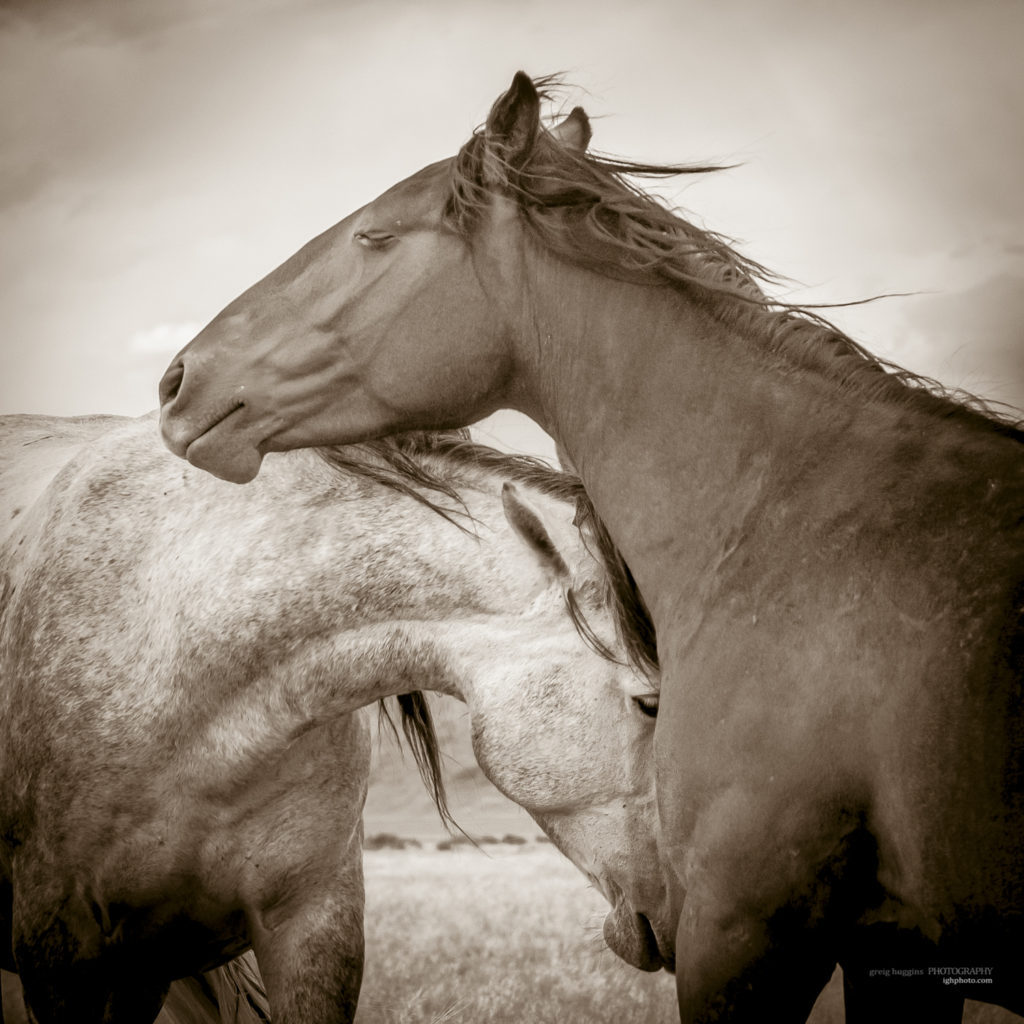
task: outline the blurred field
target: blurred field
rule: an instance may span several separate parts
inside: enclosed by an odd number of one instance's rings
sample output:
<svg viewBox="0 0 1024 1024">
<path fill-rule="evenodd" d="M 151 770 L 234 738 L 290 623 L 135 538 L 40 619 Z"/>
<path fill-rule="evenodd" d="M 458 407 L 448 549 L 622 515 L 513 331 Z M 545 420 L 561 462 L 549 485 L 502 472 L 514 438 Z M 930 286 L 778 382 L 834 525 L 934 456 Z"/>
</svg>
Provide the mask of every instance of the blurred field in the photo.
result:
<svg viewBox="0 0 1024 1024">
<path fill-rule="evenodd" d="M 367 895 L 366 932 L 366 971 L 356 1024 L 474 1024 L 526 1022 L 533 1024 L 621 1024 L 627 1020 L 666 1024 L 677 1021 L 673 980 L 665 974 L 647 975 L 628 967 L 607 950 L 600 934 L 607 906 L 573 866 L 549 845 L 532 842 L 521 846 L 487 845 L 482 852 L 467 847 L 441 852 L 431 844 L 418 849 L 366 851 L 365 859 Z"/>
<path fill-rule="evenodd" d="M 523 845 L 488 845 L 481 851 L 463 846 L 439 852 L 433 842 L 402 850 L 366 850 L 366 972 L 355 1024 L 678 1024 L 673 977 L 664 973 L 645 975 L 620 961 L 604 946 L 600 930 L 608 905 L 553 847 L 532 841 Z M 843 1024 L 841 977 L 839 971 L 816 1003 L 809 1024 Z M 1022 1019 L 996 1007 L 968 1002 L 964 1024 L 1012 1024 Z"/>
</svg>

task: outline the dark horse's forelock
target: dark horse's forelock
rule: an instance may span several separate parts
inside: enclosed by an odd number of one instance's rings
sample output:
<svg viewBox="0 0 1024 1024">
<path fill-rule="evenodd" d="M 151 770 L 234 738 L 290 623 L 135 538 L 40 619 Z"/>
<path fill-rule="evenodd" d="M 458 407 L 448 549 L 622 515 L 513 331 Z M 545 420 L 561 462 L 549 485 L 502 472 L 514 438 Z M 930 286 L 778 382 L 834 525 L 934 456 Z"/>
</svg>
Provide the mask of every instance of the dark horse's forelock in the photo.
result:
<svg viewBox="0 0 1024 1024">
<path fill-rule="evenodd" d="M 814 310 L 830 306 L 799 306 L 770 297 L 765 290 L 783 280 L 762 265 L 742 255 L 726 237 L 697 227 L 630 179 L 706 173 L 726 169 L 720 165 L 669 165 L 640 163 L 564 147 L 538 125 L 526 153 L 518 154 L 515 166 L 504 162 L 507 194 L 516 201 L 529 232 L 547 251 L 571 264 L 584 266 L 604 275 L 679 288 L 733 330 L 756 341 L 768 358 L 802 369 L 819 371 L 873 398 L 923 407 L 930 412 L 972 421 L 1024 442 L 1019 410 L 995 410 L 995 404 L 877 358 Z M 453 161 L 445 212 L 447 226 L 468 238 L 493 199 L 485 175 L 485 162 L 497 159 L 482 128 L 471 137 Z M 559 78 L 552 76 L 534 81 L 542 98 L 549 98 Z"/>
</svg>

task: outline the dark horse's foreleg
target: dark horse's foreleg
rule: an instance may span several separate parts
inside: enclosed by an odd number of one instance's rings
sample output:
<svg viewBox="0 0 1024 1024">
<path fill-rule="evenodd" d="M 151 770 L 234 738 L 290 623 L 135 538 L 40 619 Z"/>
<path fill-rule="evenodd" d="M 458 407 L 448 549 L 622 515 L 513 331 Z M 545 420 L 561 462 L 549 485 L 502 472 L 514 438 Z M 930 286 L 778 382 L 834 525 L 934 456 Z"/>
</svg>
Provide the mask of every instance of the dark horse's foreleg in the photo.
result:
<svg viewBox="0 0 1024 1024">
<path fill-rule="evenodd" d="M 846 966 L 843 975 L 844 988 L 845 1024 L 904 1024 L 908 1021 L 925 1021 L 929 1024 L 962 1024 L 965 999 L 958 994 L 923 985 L 882 983 L 870 976 L 870 969 Z"/>
<path fill-rule="evenodd" d="M 709 1024 L 728 1021 L 732 1024 L 761 1024 L 767 1020 L 776 1024 L 803 1024 L 834 970 L 835 962 L 824 944 L 811 937 L 792 936 L 786 944 L 777 943 L 768 924 L 729 913 L 715 913 L 718 909 L 695 893 L 686 897 L 689 906 L 684 914 L 677 934 L 676 957 L 677 986 L 681 1024 Z"/>
<path fill-rule="evenodd" d="M 681 862 L 686 888 L 681 900 L 676 946 L 676 966 L 681 1020 L 686 1024 L 709 1024 L 727 1021 L 731 1024 L 803 1024 L 834 971 L 845 937 L 872 882 L 875 861 L 873 844 L 853 813 L 838 819 L 833 811 L 827 829 L 815 813 L 776 804 L 766 812 L 758 794 L 736 789 L 724 795 L 698 829 Z"/>
</svg>

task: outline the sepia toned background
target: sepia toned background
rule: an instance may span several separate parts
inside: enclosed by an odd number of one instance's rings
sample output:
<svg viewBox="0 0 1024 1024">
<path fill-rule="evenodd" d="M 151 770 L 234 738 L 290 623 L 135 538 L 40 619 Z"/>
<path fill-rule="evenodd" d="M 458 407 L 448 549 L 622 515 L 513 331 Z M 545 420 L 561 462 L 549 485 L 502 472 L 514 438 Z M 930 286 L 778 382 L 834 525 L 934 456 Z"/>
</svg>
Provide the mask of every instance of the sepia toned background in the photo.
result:
<svg viewBox="0 0 1024 1024">
<path fill-rule="evenodd" d="M 914 294 L 832 311 L 831 318 L 880 356 L 981 395 L 1024 407 L 1024 76 L 1020 69 L 1024 4 L 1002 0 L 867 0 L 845 6 L 798 0 L 372 0 L 0 0 L 0 412 L 139 414 L 155 406 L 156 383 L 170 356 L 227 303 L 312 237 L 404 176 L 457 150 L 519 67 L 535 75 L 561 70 L 572 85 L 564 107 L 582 103 L 594 119 L 596 149 L 637 159 L 736 164 L 728 171 L 662 190 L 701 224 L 738 240 L 744 252 L 789 278 L 786 299 L 811 303 L 855 301 L 883 293 Z M 538 828 L 483 781 L 473 761 L 463 710 L 450 702 L 438 706 L 456 815 L 468 832 L 500 840 L 479 850 L 447 843 L 411 766 L 387 740 L 379 747 L 366 829 L 382 848 L 367 850 L 368 959 L 360 1022 L 672 1020 L 672 979 L 643 976 L 615 960 L 601 942 L 602 901 L 540 837 Z M 520 416 L 499 413 L 478 434 L 502 445 L 550 455 L 550 441 Z M 823 995 L 815 1022 L 841 1020 L 836 986 Z M 975 1010 L 975 1022 L 1017 1019 Z"/>
</svg>

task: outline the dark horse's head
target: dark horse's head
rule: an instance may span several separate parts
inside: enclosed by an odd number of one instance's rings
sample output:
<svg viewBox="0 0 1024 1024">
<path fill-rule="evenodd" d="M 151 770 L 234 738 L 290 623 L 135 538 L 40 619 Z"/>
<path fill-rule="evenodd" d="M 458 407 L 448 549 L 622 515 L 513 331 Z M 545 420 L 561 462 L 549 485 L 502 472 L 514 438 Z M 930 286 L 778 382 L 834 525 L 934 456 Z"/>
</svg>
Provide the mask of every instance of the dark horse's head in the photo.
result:
<svg viewBox="0 0 1024 1024">
<path fill-rule="evenodd" d="M 398 184 L 315 239 L 223 310 L 172 362 L 160 384 L 163 437 L 172 451 L 216 475 L 240 483 L 256 476 L 265 452 L 317 445 L 349 443 L 402 430 L 466 425 L 501 407 L 522 407 L 513 383 L 517 370 L 511 339 L 519 312 L 503 296 L 514 295 L 521 262 L 515 178 L 526 168 L 578 161 L 591 137 L 586 115 L 578 108 L 550 131 L 540 123 L 538 87 L 521 72 L 459 156 L 430 165 Z"/>
</svg>

